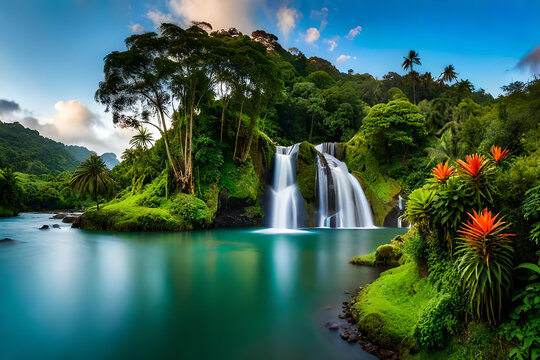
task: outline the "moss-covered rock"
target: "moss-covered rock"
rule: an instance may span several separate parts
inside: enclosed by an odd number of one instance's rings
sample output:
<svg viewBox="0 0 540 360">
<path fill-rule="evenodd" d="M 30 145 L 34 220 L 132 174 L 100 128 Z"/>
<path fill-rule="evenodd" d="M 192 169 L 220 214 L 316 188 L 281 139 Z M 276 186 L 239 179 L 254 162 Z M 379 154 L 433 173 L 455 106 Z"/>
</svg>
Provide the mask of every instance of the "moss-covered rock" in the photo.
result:
<svg viewBox="0 0 540 360">
<path fill-rule="evenodd" d="M 347 165 L 350 171 L 360 182 L 371 205 L 374 215 L 374 219 L 377 226 L 382 226 L 387 215 L 397 204 L 397 196 L 401 191 L 401 186 L 397 181 L 384 175 L 380 170 L 378 161 L 372 152 L 368 149 L 368 145 L 361 135 L 357 134 L 348 143 L 339 145 L 343 147 L 342 159 Z"/>
<path fill-rule="evenodd" d="M 220 190 L 226 187 L 229 199 L 238 199 L 243 201 L 249 206 L 254 205 L 259 194 L 262 193 L 262 185 L 260 180 L 255 171 L 255 168 L 252 161 L 248 160 L 247 162 L 237 167 L 232 161 L 227 161 L 223 166 L 221 174 L 221 179 L 219 185 Z"/>
<path fill-rule="evenodd" d="M 366 332 L 371 340 L 388 348 L 400 348 L 402 344 L 410 345 L 416 323 L 423 310 L 427 305 L 432 297 L 436 294 L 436 290 L 427 278 L 421 278 L 415 263 L 410 262 L 396 268 L 385 271 L 377 280 L 363 289 L 353 301 L 354 303 L 351 307 L 351 313 L 358 322 L 359 329 Z"/>
<path fill-rule="evenodd" d="M 210 224 L 212 217 L 212 209 L 208 207 L 205 202 L 194 195 L 181 193 L 177 193 L 167 198 L 167 179 L 164 171 L 160 176 L 144 187 L 143 192 L 139 194 L 126 193 L 123 197 L 115 199 L 108 203 L 101 205 L 99 210 L 95 207 L 89 208 L 80 218 L 80 227 L 89 230 L 135 231 L 176 231 L 198 229 L 206 227 Z"/>
<path fill-rule="evenodd" d="M 296 165 L 297 169 L 296 170 L 297 184 L 306 204 L 307 218 L 309 219 L 310 223 L 305 224 L 305 226 L 313 226 L 315 193 L 315 181 L 317 169 L 317 152 L 314 146 L 306 141 L 304 141 L 299 146 L 299 150 Z"/>
</svg>

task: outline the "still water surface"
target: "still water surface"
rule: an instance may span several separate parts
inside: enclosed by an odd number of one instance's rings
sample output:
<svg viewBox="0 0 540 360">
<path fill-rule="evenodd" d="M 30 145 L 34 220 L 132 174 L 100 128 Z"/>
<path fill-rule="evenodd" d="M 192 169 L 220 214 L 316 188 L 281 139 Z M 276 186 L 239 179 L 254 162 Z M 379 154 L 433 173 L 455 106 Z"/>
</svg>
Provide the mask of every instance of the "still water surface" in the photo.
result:
<svg viewBox="0 0 540 360">
<path fill-rule="evenodd" d="M 0 359 L 89 359 L 104 358 L 261 359 L 373 359 L 358 346 L 340 340 L 339 333 L 324 328 L 327 321 L 336 321 L 347 292 L 372 281 L 379 274 L 375 268 L 350 266 L 347 262 L 354 255 L 368 253 L 407 229 L 340 230 L 314 229 L 302 234 L 260 234 L 251 229 L 233 230 L 217 230 L 177 233 L 115 233 L 83 231 L 71 228 L 46 214 L 23 214 L 19 217 L 0 219 L 0 239 L 7 237 L 18 241 L 0 244 Z M 42 224 L 61 224 L 61 229 L 37 230 Z"/>
</svg>

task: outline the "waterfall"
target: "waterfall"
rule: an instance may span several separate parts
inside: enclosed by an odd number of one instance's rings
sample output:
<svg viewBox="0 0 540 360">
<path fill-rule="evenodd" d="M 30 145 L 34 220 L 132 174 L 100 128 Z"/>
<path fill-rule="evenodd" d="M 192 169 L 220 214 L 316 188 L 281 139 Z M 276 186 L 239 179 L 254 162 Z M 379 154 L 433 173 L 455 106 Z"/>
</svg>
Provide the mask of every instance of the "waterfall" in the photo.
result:
<svg viewBox="0 0 540 360">
<path fill-rule="evenodd" d="M 302 225 L 301 221 L 305 213 L 305 204 L 296 181 L 296 160 L 299 148 L 299 143 L 289 147 L 277 146 L 274 158 L 274 167 L 273 182 L 269 189 L 269 212 L 267 216 L 267 223 L 269 227 L 283 229 L 295 229 Z"/>
<path fill-rule="evenodd" d="M 335 157 L 336 153 L 336 145 L 333 143 L 324 143 L 316 146 L 316 150 L 319 152 L 317 161 L 316 190 L 317 203 L 316 218 L 317 227 L 326 227 L 343 228 L 350 227 L 375 227 L 371 210 L 369 203 L 358 180 L 349 172 L 346 164 Z"/>
<path fill-rule="evenodd" d="M 402 199 L 401 195 L 398 195 L 398 204 L 399 212 L 397 220 L 397 227 L 400 228 L 402 227 L 402 221 L 401 217 L 403 210 Z"/>
</svg>

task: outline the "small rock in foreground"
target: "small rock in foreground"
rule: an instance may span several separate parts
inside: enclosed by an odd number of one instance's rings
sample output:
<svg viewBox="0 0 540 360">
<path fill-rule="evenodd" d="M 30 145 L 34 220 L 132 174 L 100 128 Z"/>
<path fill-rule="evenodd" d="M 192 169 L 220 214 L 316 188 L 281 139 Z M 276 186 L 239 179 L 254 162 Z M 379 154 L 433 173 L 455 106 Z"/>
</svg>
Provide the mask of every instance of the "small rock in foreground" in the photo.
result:
<svg viewBox="0 0 540 360">
<path fill-rule="evenodd" d="M 331 330 L 337 330 L 339 329 L 339 325 L 335 322 L 328 322 L 326 325 L 327 328 Z"/>
<path fill-rule="evenodd" d="M 48 225 L 44 225 L 39 228 L 40 230 L 44 230 L 49 229 L 49 226 Z"/>
</svg>

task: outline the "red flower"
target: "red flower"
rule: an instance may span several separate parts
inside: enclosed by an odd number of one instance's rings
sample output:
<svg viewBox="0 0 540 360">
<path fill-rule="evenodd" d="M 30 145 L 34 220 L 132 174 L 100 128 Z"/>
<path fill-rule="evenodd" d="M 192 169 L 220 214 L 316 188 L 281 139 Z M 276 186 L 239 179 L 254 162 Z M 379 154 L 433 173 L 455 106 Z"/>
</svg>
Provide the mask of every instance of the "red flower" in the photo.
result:
<svg viewBox="0 0 540 360">
<path fill-rule="evenodd" d="M 443 183 L 450 177 L 454 169 L 454 167 L 452 166 L 448 166 L 448 162 L 444 163 L 446 164 L 439 163 L 432 169 L 432 173 L 437 181 Z"/>
<path fill-rule="evenodd" d="M 457 160 L 458 163 L 468 175 L 472 177 L 476 177 L 482 174 L 483 170 L 488 166 L 488 161 L 484 159 L 484 155 L 474 154 L 472 155 L 466 155 L 466 163 L 462 160 Z"/>
<path fill-rule="evenodd" d="M 486 207 L 479 215 L 474 209 L 472 214 L 469 213 L 470 220 L 463 223 L 461 227 L 457 232 L 461 235 L 461 239 L 470 246 L 476 248 L 485 258 L 487 264 L 489 267 L 489 258 L 494 255 L 493 246 L 509 242 L 504 238 L 515 236 L 515 234 L 501 234 L 502 231 L 506 229 L 508 225 L 500 219 L 497 221 L 499 214 L 494 215 Z"/>
<path fill-rule="evenodd" d="M 506 149 L 503 151 L 501 151 L 501 148 L 502 147 L 493 145 L 491 148 L 491 153 L 495 161 L 498 162 L 504 159 L 508 153 L 509 151 L 510 150 Z"/>
</svg>

